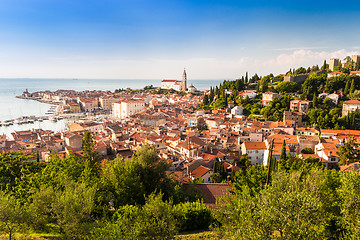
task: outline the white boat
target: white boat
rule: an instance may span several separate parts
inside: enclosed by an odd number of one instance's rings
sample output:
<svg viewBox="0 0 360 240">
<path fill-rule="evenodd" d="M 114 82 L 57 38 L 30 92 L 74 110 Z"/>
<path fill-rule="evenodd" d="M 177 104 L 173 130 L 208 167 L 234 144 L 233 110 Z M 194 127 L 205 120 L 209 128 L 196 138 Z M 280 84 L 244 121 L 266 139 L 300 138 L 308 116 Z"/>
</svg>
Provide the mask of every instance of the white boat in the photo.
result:
<svg viewBox="0 0 360 240">
<path fill-rule="evenodd" d="M 13 125 L 13 124 L 12 120 L 6 120 L 4 121 L 3 122 L 3 126 L 8 126 Z"/>
<path fill-rule="evenodd" d="M 55 116 L 51 116 L 53 117 L 49 117 L 49 121 L 50 120 L 54 122 L 57 122 L 57 117 Z"/>
<path fill-rule="evenodd" d="M 23 123 L 21 119 L 17 118 L 19 119 L 16 119 L 14 120 L 14 124 L 18 124 L 19 125 Z"/>
</svg>

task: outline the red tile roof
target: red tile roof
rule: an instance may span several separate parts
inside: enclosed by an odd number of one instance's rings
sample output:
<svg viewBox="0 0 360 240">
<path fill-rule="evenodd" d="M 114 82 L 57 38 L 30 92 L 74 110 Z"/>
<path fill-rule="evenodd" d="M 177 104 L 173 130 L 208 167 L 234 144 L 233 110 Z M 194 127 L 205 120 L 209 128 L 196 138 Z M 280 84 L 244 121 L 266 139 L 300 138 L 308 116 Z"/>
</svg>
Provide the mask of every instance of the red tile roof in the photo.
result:
<svg viewBox="0 0 360 240">
<path fill-rule="evenodd" d="M 200 166 L 191 172 L 191 176 L 195 178 L 200 178 L 206 174 L 207 172 L 211 171 L 211 169 L 203 166 Z"/>
<path fill-rule="evenodd" d="M 248 149 L 266 149 L 266 146 L 265 142 L 244 142 L 245 148 Z"/>
<path fill-rule="evenodd" d="M 232 190 L 232 186 L 226 183 L 204 183 L 190 184 L 184 183 L 183 186 L 184 190 L 188 192 L 194 190 L 195 190 L 195 192 L 199 193 L 203 196 L 203 200 L 205 204 L 211 208 L 215 208 L 220 198 L 224 196 L 231 196 L 230 191 Z"/>
</svg>

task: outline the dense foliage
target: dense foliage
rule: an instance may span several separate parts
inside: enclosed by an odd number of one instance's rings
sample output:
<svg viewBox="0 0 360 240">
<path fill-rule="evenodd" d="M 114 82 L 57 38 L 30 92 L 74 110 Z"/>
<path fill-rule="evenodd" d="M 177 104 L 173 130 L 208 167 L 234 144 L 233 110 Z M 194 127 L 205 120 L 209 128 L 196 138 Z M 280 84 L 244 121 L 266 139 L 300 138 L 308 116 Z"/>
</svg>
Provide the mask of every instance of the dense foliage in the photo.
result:
<svg viewBox="0 0 360 240">
<path fill-rule="evenodd" d="M 325 129 L 349 129 L 360 130 L 360 112 L 351 113 L 346 116 L 342 116 L 342 108 L 343 102 L 351 99 L 356 100 L 360 99 L 360 77 L 356 75 L 349 75 L 350 71 L 358 69 L 360 62 L 354 64 L 349 57 L 344 59 L 346 65 L 340 69 L 344 74 L 334 77 L 327 77 L 328 65 L 325 60 L 320 72 L 319 66 L 314 66 L 306 70 L 302 67 L 291 70 L 286 75 L 297 75 L 302 74 L 307 78 L 301 85 L 295 82 L 289 81 L 283 81 L 284 77 L 280 75 L 275 77 L 272 73 L 261 78 L 255 75 L 248 82 L 245 77 L 232 81 L 225 81 L 220 85 L 210 89 L 209 95 L 205 94 L 200 108 L 209 110 L 212 109 L 226 109 L 234 105 L 241 105 L 244 109 L 243 114 L 250 118 L 255 118 L 259 120 L 283 121 L 283 111 L 290 111 L 290 101 L 298 98 L 311 101 L 310 110 L 303 116 L 303 121 L 307 127 L 311 127 L 316 126 Z M 268 91 L 280 93 L 280 97 L 273 100 L 270 104 L 264 106 L 261 102 L 262 98 L 261 94 Z M 238 93 L 245 90 L 256 90 L 257 96 L 253 99 L 247 98 Z M 336 93 L 339 97 L 338 102 L 333 101 L 329 98 L 324 97 L 320 99 L 319 95 L 325 92 L 329 94 Z"/>
<path fill-rule="evenodd" d="M 181 203 L 187 201 L 194 201 L 198 199 L 197 195 L 184 192 L 179 182 L 165 172 L 169 169 L 168 163 L 159 160 L 155 149 L 147 145 L 138 149 L 132 159 L 125 161 L 120 158 L 108 161 L 99 162 L 98 154 L 92 150 L 94 143 L 92 135 L 87 131 L 83 139 L 83 156 L 78 156 L 71 154 L 66 157 L 53 154 L 47 163 L 35 161 L 32 156 L 27 156 L 21 153 L 0 153 L 0 231 L 9 235 L 10 240 L 14 233 L 28 230 L 40 232 L 48 232 L 60 234 L 67 239 L 82 239 L 108 235 L 108 239 L 165 239 L 170 238 L 179 231 L 192 229 L 207 228 L 212 219 L 210 210 L 200 202 Z M 117 229 L 115 235 L 109 235 L 107 231 L 113 231 L 114 225 Z M 131 229 L 128 224 L 130 220 L 133 224 Z"/>
</svg>

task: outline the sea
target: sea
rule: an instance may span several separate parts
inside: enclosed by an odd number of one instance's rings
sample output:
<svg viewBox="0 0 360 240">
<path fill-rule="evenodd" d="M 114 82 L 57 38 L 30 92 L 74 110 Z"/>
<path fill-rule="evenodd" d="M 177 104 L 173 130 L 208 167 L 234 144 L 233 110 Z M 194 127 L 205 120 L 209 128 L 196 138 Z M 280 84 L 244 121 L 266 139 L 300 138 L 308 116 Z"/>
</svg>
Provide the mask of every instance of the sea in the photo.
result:
<svg viewBox="0 0 360 240">
<path fill-rule="evenodd" d="M 34 116 L 38 117 L 47 115 L 44 114 L 51 108 L 51 104 L 41 103 L 33 100 L 21 99 L 15 97 L 20 95 L 27 89 L 30 93 L 38 91 L 43 91 L 47 90 L 54 91 L 61 89 L 66 90 L 75 90 L 79 91 L 90 90 L 109 90 L 113 92 L 117 89 L 125 88 L 140 89 L 146 86 L 152 85 L 155 87 L 161 87 L 161 80 L 156 80 L 134 79 L 130 80 L 122 79 L 35 79 L 28 78 L 24 79 L 0 79 L 0 121 L 12 120 L 24 116 Z M 27 124 L 7 126 L 0 126 L 0 135 L 5 134 L 10 137 L 12 132 L 33 129 L 37 129 L 52 130 L 56 132 L 66 130 L 67 124 L 66 120 L 62 120 L 55 122 L 46 120 L 42 122 L 35 122 L 31 124 Z M 212 86 L 217 86 L 224 80 L 188 80 L 188 85 L 193 84 L 197 89 L 202 91 L 208 89 Z"/>
</svg>

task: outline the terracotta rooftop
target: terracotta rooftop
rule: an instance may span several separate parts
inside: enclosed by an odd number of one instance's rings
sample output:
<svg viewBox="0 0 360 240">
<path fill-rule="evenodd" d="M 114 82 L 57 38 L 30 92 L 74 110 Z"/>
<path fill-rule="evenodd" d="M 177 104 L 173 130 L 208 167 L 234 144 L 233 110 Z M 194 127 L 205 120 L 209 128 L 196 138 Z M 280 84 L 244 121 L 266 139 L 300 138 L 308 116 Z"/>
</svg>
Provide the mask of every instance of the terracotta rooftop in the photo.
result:
<svg viewBox="0 0 360 240">
<path fill-rule="evenodd" d="M 192 184 L 184 183 L 183 186 L 184 190 L 188 192 L 193 191 L 197 192 L 195 193 L 200 193 L 203 197 L 204 204 L 211 208 L 215 208 L 217 203 L 218 203 L 220 198 L 224 196 L 231 196 L 230 191 L 232 190 L 232 186 L 226 183 L 200 183 Z"/>
</svg>

